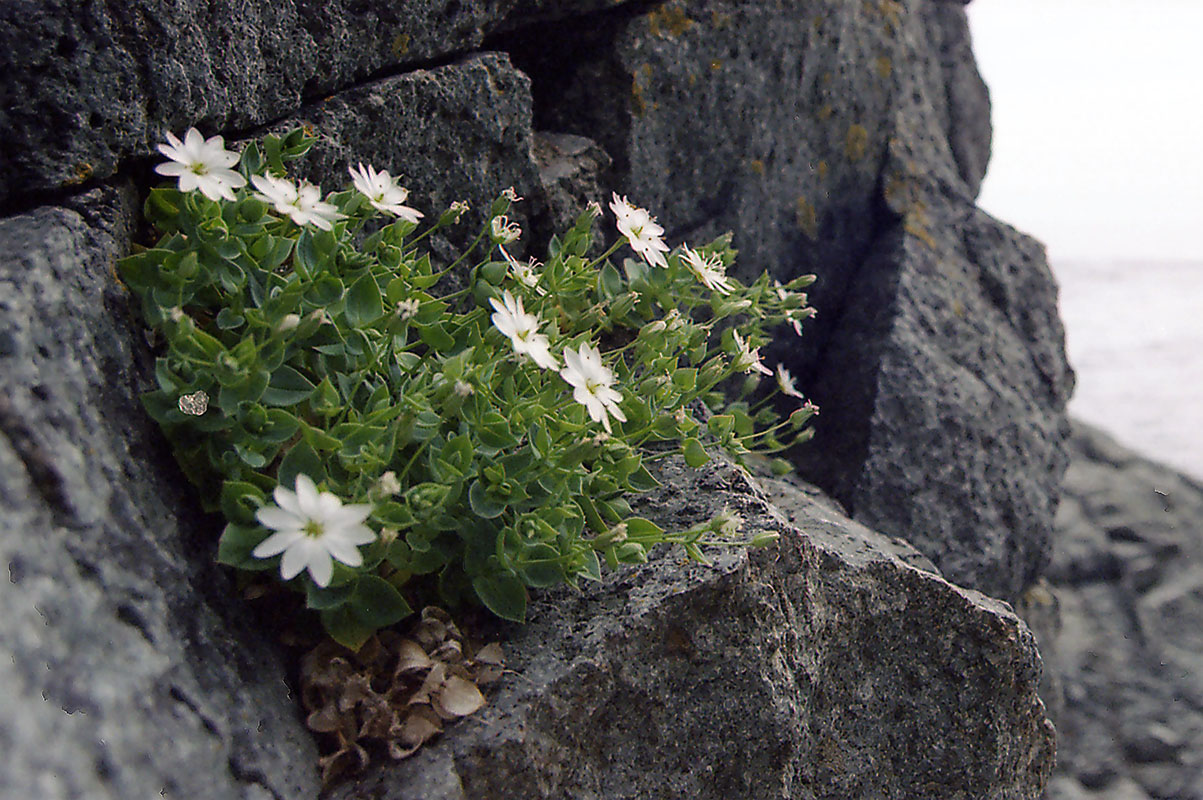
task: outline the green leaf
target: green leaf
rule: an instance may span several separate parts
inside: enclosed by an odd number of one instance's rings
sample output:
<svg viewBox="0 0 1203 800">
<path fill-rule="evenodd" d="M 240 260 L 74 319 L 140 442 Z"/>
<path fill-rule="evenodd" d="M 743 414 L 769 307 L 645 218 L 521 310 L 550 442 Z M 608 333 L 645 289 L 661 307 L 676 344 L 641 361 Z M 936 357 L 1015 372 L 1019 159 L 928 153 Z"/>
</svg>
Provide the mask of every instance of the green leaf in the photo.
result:
<svg viewBox="0 0 1203 800">
<path fill-rule="evenodd" d="M 350 607 L 357 620 L 367 626 L 379 628 L 394 624 L 412 613 L 412 608 L 394 586 L 380 577 L 369 575 L 361 578 L 356 585 L 353 596 L 350 601 Z"/>
<path fill-rule="evenodd" d="M 649 491 L 658 487 L 661 485 L 659 481 L 655 479 L 645 467 L 642 465 L 627 477 L 627 484 L 630 490 L 636 492 L 642 492 Z"/>
<path fill-rule="evenodd" d="M 438 351 L 444 351 L 449 350 L 455 346 L 455 339 L 449 334 L 441 323 L 436 323 L 429 325 L 422 325 L 420 324 L 416 326 L 420 339 L 432 348 Z"/>
<path fill-rule="evenodd" d="M 219 563 L 245 570 L 264 570 L 272 568 L 277 559 L 261 559 L 253 556 L 252 551 L 269 535 L 263 527 L 240 525 L 230 522 L 224 529 L 219 541 L 217 559 Z"/>
<path fill-rule="evenodd" d="M 335 641 L 356 652 L 375 632 L 375 629 L 361 622 L 351 610 L 347 604 L 337 608 L 321 611 L 320 616 L 323 625 L 326 630 Z"/>
<path fill-rule="evenodd" d="M 527 593 L 522 581 L 512 574 L 500 573 L 500 574 L 477 576 L 472 581 L 472 587 L 484 605 L 499 617 L 517 622 L 524 622 L 527 603 Z"/>
<path fill-rule="evenodd" d="M 710 458 L 701 444 L 698 439 L 690 437 L 683 444 L 683 452 L 686 463 L 691 467 L 696 468 L 700 467 L 708 462 Z"/>
<path fill-rule="evenodd" d="M 351 287 L 347 294 L 345 310 L 345 315 L 348 321 L 353 327 L 360 328 L 367 326 L 379 319 L 383 314 L 383 305 L 381 293 L 378 284 L 370 272 L 365 272 Z"/>
<path fill-rule="evenodd" d="M 310 582 L 306 590 L 306 607 L 316 610 L 328 610 L 337 608 L 347 603 L 354 593 L 355 587 L 353 583 L 348 583 L 324 588 Z"/>
<path fill-rule="evenodd" d="M 295 405 L 308 399 L 316 388 L 312 382 L 292 367 L 286 365 L 280 367 L 272 374 L 267 388 L 262 394 L 262 403 L 269 406 L 290 406 Z"/>
<path fill-rule="evenodd" d="M 326 307 L 336 302 L 343 296 L 344 288 L 342 281 L 331 275 L 322 275 L 311 284 L 304 294 L 304 299 L 313 305 L 319 307 Z"/>
<path fill-rule="evenodd" d="M 277 478 L 280 485 L 292 490 L 295 486 L 297 474 L 304 474 L 316 483 L 326 479 L 325 468 L 321 459 L 313 448 L 304 440 L 294 445 L 283 458 L 278 469 Z"/>
<path fill-rule="evenodd" d="M 579 570 L 578 574 L 590 580 L 597 581 L 601 581 L 600 564 L 595 551 L 591 549 L 583 550 L 581 554 L 583 562 Z"/>
<path fill-rule="evenodd" d="M 627 526 L 627 533 L 630 540 L 652 544 L 663 541 L 664 531 L 661 527 L 648 519 L 637 517 L 633 517 L 623 520 Z"/>
<path fill-rule="evenodd" d="M 507 506 L 503 503 L 499 503 L 490 494 L 479 479 L 472 482 L 469 492 L 469 502 L 474 513 L 483 518 L 489 519 L 499 517 Z"/>
<path fill-rule="evenodd" d="M 612 298 L 623 292 L 623 281 L 617 270 L 607 261 L 598 276 L 598 288 L 600 293 L 607 298 Z"/>
</svg>

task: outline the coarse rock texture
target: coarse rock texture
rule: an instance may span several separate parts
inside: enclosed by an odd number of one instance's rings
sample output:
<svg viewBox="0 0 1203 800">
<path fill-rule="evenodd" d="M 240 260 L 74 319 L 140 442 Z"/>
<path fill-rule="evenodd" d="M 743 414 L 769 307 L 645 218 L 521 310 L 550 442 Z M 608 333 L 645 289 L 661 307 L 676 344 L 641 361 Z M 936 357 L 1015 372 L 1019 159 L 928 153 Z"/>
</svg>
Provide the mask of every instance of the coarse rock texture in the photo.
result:
<svg viewBox="0 0 1203 800">
<path fill-rule="evenodd" d="M 511 0 L 335 0 L 328 2 L 267 3 L 136 0 L 114 3 L 61 0 L 19 0 L 0 5 L 0 74 L 4 74 L 0 122 L 0 205 L 21 201 L 18 194 L 66 188 L 113 175 L 125 159 L 153 154 L 165 130 L 178 132 L 194 124 L 211 133 L 244 131 L 290 115 L 304 104 L 388 73 L 454 57 L 479 47 L 489 32 L 535 17 L 577 13 L 612 4 L 606 0 L 549 0 L 530 4 Z"/>
<path fill-rule="evenodd" d="M 1053 281 L 1039 245 L 973 207 L 989 152 L 988 96 L 969 52 L 967 22 L 960 4 L 926 1 L 858 3 L 703 0 L 535 25 L 502 40 L 517 66 L 532 75 L 536 126 L 593 137 L 613 159 L 614 183 L 634 201 L 658 212 L 671 240 L 699 242 L 733 229 L 745 278 L 767 268 L 782 280 L 808 272 L 819 274 L 810 299 L 819 312 L 800 343 L 783 341 L 769 351 L 785 362 L 824 411 L 815 441 L 797 454 L 807 476 L 833 493 L 865 524 L 910 539 L 954 581 L 1014 601 L 1044 567 L 1064 456 L 1065 406 L 1071 387 Z"/>
<path fill-rule="evenodd" d="M 1053 708 L 1059 734 L 1058 775 L 1046 795 L 1050 800 L 1155 799 L 1195 800 L 1203 793 L 1203 485 L 1127 450 L 1101 432 L 1079 423 L 1075 428 L 1047 590 L 1037 601 L 1056 609 L 1059 625 L 1036 625 L 1048 672 L 1056 677 L 1060 696 L 1042 692 Z"/>
<path fill-rule="evenodd" d="M 506 637 L 507 674 L 485 710 L 459 724 L 411 760 L 376 770 L 333 791 L 331 800 L 454 800 L 489 797 L 626 799 L 647 798 L 1029 798 L 1038 796 L 1053 765 L 1053 733 L 1036 692 L 1040 669 L 1034 639 L 1004 604 L 955 586 L 898 556 L 924 563 L 917 552 L 846 519 L 832 503 L 791 483 L 772 481 L 773 507 L 741 470 L 719 461 L 695 471 L 674 460 L 660 470 L 664 488 L 652 493 L 639 510 L 667 527 L 683 527 L 708 518 L 725 505 L 744 516 L 744 535 L 779 530 L 780 543 L 762 551 L 713 551 L 714 568 L 687 565 L 664 553 L 639 570 L 624 569 L 578 595 L 554 591 L 536 601 L 528 623 Z"/>
<path fill-rule="evenodd" d="M 779 549 L 719 556 L 714 571 L 659 560 L 646 570 L 626 571 L 584 596 L 546 596 L 531 626 L 510 631 L 514 675 L 482 719 L 467 720 L 438 746 L 356 785 L 401 797 L 665 796 L 665 792 L 735 797 L 1038 797 L 1051 766 L 1052 740 L 1034 691 L 1039 668 L 1031 637 L 1005 606 L 936 576 L 1014 600 L 1042 569 L 1062 461 L 1063 405 L 1070 386 L 1052 288 L 1039 246 L 972 208 L 989 150 L 988 99 L 971 59 L 961 4 L 934 0 L 615 3 L 604 0 L 344 0 L 275 4 L 147 0 L 100 4 L 21 0 L 0 7 L 0 208 L 0 486 L 0 546 L 10 582 L 0 584 L 1 684 L 4 799 L 82 797 L 316 798 L 316 756 L 284 681 L 285 669 L 212 557 L 217 523 L 202 516 L 137 396 L 150 386 L 151 356 L 112 266 L 129 249 L 161 135 L 195 125 L 233 141 L 304 122 L 320 137 L 307 169 L 329 189 L 346 183 L 346 165 L 360 160 L 402 176 L 428 218 L 458 198 L 480 213 L 508 185 L 527 198 L 515 211 L 536 243 L 611 187 L 659 215 L 673 243 L 735 231 L 743 275 L 819 273 L 811 298 L 821 312 L 804 337 L 768 347 L 824 406 L 818 439 L 799 456 L 809 475 L 882 536 L 848 520 L 829 503 L 776 486 L 797 527 L 790 527 L 727 467 L 670 477 L 658 501 L 662 520 L 694 518 L 724 498 L 749 516 L 748 530 L 784 530 Z"/>
<path fill-rule="evenodd" d="M 160 435 L 142 410 L 138 396 L 149 388 L 150 356 L 138 322 L 130 316 L 128 298 L 114 278 L 114 259 L 123 254 L 132 211 L 129 190 L 99 192 L 74 202 L 80 210 L 48 206 L 0 221 L 0 559 L 7 580 L 0 581 L 0 771 L 0 796 L 7 800 L 166 798 L 290 798 L 316 795 L 315 749 L 284 682 L 282 663 L 247 617 L 230 577 L 211 560 L 217 521 L 202 516 Z"/>
</svg>

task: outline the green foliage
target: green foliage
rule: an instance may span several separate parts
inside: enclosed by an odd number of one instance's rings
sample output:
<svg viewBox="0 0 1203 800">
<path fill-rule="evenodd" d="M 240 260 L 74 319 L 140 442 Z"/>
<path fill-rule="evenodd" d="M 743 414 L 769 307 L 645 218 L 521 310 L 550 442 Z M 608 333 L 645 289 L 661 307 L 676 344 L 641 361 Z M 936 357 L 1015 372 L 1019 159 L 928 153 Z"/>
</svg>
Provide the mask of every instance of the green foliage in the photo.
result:
<svg viewBox="0 0 1203 800">
<path fill-rule="evenodd" d="M 506 619 L 523 620 L 529 588 L 600 579 L 600 564 L 641 563 L 656 544 L 677 543 L 692 559 L 705 560 L 700 544 L 732 541 L 735 525 L 727 515 L 685 532 L 668 532 L 632 514 L 626 497 L 657 486 L 644 462 L 677 451 L 696 468 L 719 446 L 739 459 L 751 451 L 776 452 L 808 434 L 809 403 L 783 422 L 764 400 L 731 399 L 723 388 L 742 384 L 770 327 L 807 317 L 803 277 L 782 288 L 765 277 L 720 296 L 698 281 L 678 249 L 667 254 L 667 269 L 628 259 L 616 266 L 610 259 L 627 240 L 591 260 L 596 210 L 551 241 L 545 265 L 518 265 L 494 245 L 488 225 L 458 262 L 438 270 L 421 243 L 431 233 L 459 220 L 454 208 L 417 236 L 411 220 L 384 221 L 362 193 L 348 190 L 326 198 L 342 216 L 329 231 L 298 226 L 246 187 L 232 203 L 164 186 L 151 191 L 144 213 L 162 236 L 156 244 L 122 261 L 121 274 L 165 344 L 154 371 L 159 388 L 144 399 L 209 508 L 221 511 L 228 523 L 218 545 L 218 560 L 244 571 L 276 568 L 281 558 L 253 554 L 273 532 L 257 519 L 279 486 L 291 491 L 303 475 L 347 504 L 369 504 L 373 542 L 360 547 L 361 565 L 338 560 L 325 586 L 304 570 L 286 583 L 302 593 L 335 639 L 352 647 L 429 601 L 476 600 Z M 545 369 L 519 353 L 490 317 L 506 291 L 523 301 L 558 366 L 568 348 L 597 347 L 620 400 L 598 419 L 556 369 Z M 239 168 L 248 178 L 269 169 L 277 176 L 313 142 L 297 132 L 245 148 Z M 696 252 L 726 270 L 736 256 L 726 236 Z M 439 281 L 454 269 L 461 275 L 460 290 L 438 295 Z M 494 219 L 506 212 L 514 198 L 507 193 L 491 209 Z M 709 416 L 703 404 L 724 409 Z"/>
</svg>

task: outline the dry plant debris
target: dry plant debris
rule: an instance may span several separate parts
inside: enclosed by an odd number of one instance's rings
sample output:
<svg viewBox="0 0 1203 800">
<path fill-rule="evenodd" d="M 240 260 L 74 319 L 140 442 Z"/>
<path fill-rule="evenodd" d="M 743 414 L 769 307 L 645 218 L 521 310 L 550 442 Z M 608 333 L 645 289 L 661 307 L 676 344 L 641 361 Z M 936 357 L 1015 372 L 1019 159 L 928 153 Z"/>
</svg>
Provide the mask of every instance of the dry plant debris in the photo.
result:
<svg viewBox="0 0 1203 800">
<path fill-rule="evenodd" d="M 502 649 L 496 642 L 474 650 L 445 610 L 427 606 L 408 636 L 385 630 L 377 632 L 357 653 L 328 640 L 309 651 L 301 661 L 301 695 L 308 716 L 306 723 L 328 747 L 319 762 L 324 786 L 329 786 L 338 776 L 363 769 L 372 759 L 372 753 L 385 751 L 394 759 L 406 758 L 444 730 L 444 725 L 476 712 L 486 703 L 480 687 L 497 681 L 503 670 Z"/>
</svg>

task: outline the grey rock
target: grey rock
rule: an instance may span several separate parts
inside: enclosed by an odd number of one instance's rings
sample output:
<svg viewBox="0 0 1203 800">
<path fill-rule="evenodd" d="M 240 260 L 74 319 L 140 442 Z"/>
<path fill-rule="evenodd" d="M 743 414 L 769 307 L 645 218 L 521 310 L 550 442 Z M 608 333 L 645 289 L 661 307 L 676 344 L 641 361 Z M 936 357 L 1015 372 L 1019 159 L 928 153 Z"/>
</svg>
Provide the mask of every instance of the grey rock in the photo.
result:
<svg viewBox="0 0 1203 800">
<path fill-rule="evenodd" d="M 546 0 L 531 4 L 510 0 L 421 0 L 401 4 L 382 0 L 253 4 L 224 0 L 216 2 L 139 0 L 117 3 L 80 3 L 69 0 L 18 0 L 0 5 L 0 70 L 5 76 L 0 107 L 0 203 L 16 201 L 22 193 L 58 189 L 113 175 L 128 158 L 152 155 L 164 132 L 196 125 L 209 133 L 245 131 L 288 115 L 305 104 L 384 75 L 477 50 L 490 32 L 523 24 L 524 20 L 584 12 L 616 4 L 607 0 Z"/>
<path fill-rule="evenodd" d="M 1057 534 L 1048 578 L 1061 615 L 1055 630 L 1034 625 L 1048 671 L 1058 674 L 1062 697 L 1044 696 L 1050 707 L 1060 707 L 1055 719 L 1059 734 L 1058 772 L 1065 780 L 1050 787 L 1048 798 L 1064 800 L 1076 796 L 1053 788 L 1071 782 L 1100 793 L 1135 784 L 1143 793 L 1132 797 L 1203 798 L 1203 612 L 1203 485 L 1126 450 L 1100 431 L 1075 422 L 1071 462 L 1057 519 Z"/>
<path fill-rule="evenodd" d="M 671 241 L 699 242 L 733 229 L 745 279 L 767 269 L 782 279 L 814 271 L 819 277 L 810 296 L 819 313 L 800 342 L 784 337 L 767 351 L 792 369 L 802 388 L 823 406 L 815 440 L 796 453 L 801 469 L 872 528 L 910 540 L 953 581 L 1015 602 L 1047 562 L 1056 494 L 1064 467 L 1065 407 L 1072 381 L 1064 353 L 1054 285 L 1040 246 L 972 206 L 989 154 L 988 94 L 972 60 L 964 11 L 959 4 L 922 0 L 870 4 L 704 1 L 532 26 L 500 43 L 532 78 L 536 126 L 593 137 L 612 157 L 615 187 L 659 215 Z"/>
<path fill-rule="evenodd" d="M 553 591 L 536 598 L 528 623 L 506 634 L 507 674 L 486 708 L 426 747 L 422 758 L 381 767 L 331 792 L 332 800 L 369 796 L 394 800 L 417 798 L 412 786 L 438 786 L 450 768 L 457 779 L 422 796 L 429 800 L 469 797 L 577 798 L 905 798 L 928 797 L 1031 798 L 1039 796 L 1053 764 L 1053 735 L 1036 692 L 1040 668 L 1031 634 L 1004 604 L 953 586 L 930 572 L 910 566 L 892 552 L 896 546 L 843 516 L 833 505 L 783 481 L 772 482 L 779 506 L 770 505 L 744 472 L 717 461 L 695 472 L 670 459 L 658 475 L 664 483 L 639 509 L 665 526 L 689 526 L 727 505 L 745 518 L 743 535 L 779 530 L 781 541 L 765 551 L 712 551 L 713 567 L 683 564 L 677 555 L 662 553 L 642 568 L 620 570 L 578 595 Z"/>
<path fill-rule="evenodd" d="M 547 212 L 540 172 L 532 156 L 530 79 L 512 67 L 504 53 L 489 53 L 466 57 L 436 69 L 414 71 L 376 81 L 304 107 L 272 127 L 279 131 L 304 126 L 313 131 L 319 141 L 305 158 L 297 163 L 301 175 L 331 191 L 349 185 L 348 167 L 363 161 L 399 177 L 410 192 L 409 203 L 433 220 L 455 200 L 468 201 L 470 209 L 457 228 L 461 240 L 471 240 L 486 220 L 490 202 L 510 186 L 526 199 L 513 206 L 509 216 L 527 227 L 531 218 L 540 218 Z"/>
<path fill-rule="evenodd" d="M 231 581 L 211 560 L 219 524 L 200 515 L 154 424 L 142 410 L 137 397 L 148 388 L 149 354 L 114 272 L 114 259 L 125 253 L 133 206 L 128 186 L 74 200 L 80 211 L 48 206 L 0 221 L 0 565 L 7 579 L 0 582 L 0 707 L 0 797 L 13 800 L 33 798 L 225 798 L 308 797 L 316 795 L 315 751 L 283 679 L 282 663 L 241 607 Z"/>
</svg>

